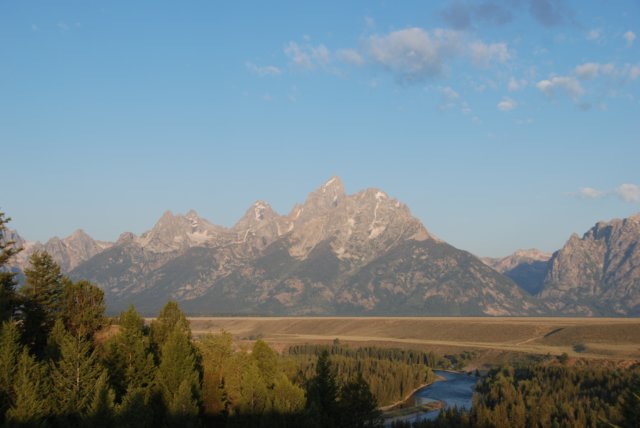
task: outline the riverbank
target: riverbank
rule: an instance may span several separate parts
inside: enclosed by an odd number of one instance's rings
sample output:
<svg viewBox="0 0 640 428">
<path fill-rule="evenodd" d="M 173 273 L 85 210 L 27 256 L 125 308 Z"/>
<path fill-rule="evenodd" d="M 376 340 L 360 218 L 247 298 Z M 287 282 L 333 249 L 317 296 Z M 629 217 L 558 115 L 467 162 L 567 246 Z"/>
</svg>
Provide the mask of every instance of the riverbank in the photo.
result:
<svg viewBox="0 0 640 428">
<path fill-rule="evenodd" d="M 436 375 L 435 379 L 432 381 L 419 386 L 413 390 L 402 399 L 392 404 L 385 406 L 379 408 L 380 411 L 385 412 L 391 412 L 395 410 L 410 408 L 406 406 L 416 393 L 421 390 L 427 387 L 432 385 L 434 383 L 445 379 L 440 376 Z"/>
<path fill-rule="evenodd" d="M 411 403 L 411 406 L 403 407 L 401 405 L 383 414 L 385 421 L 385 426 L 389 426 L 395 421 L 414 422 L 425 419 L 433 419 L 437 417 L 439 411 L 447 407 L 470 408 L 472 403 L 472 398 L 477 378 L 465 372 L 455 371 L 445 371 L 439 370 L 433 372 L 438 376 L 433 382 L 415 391 L 403 401 L 404 405 Z"/>
</svg>

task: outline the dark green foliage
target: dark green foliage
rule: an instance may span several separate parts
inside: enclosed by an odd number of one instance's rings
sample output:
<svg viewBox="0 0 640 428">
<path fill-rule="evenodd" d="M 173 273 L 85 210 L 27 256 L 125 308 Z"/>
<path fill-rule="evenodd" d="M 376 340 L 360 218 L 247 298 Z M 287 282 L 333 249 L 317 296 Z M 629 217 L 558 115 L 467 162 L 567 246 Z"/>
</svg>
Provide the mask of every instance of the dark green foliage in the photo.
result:
<svg viewBox="0 0 640 428">
<path fill-rule="evenodd" d="M 132 305 L 127 311 L 122 313 L 119 318 L 119 333 L 107 343 L 106 363 L 110 374 L 110 381 L 114 388 L 119 399 L 129 390 L 145 389 L 152 385 L 156 369 L 154 360 L 143 319 L 138 314 Z"/>
<path fill-rule="evenodd" d="M 11 258 L 21 250 L 15 247 L 15 242 L 5 239 L 7 231 L 6 225 L 10 220 L 10 218 L 6 218 L 4 213 L 0 211 L 0 323 L 9 320 L 15 313 L 18 303 L 18 299 L 15 290 L 17 285 L 16 274 L 10 271 L 7 265 Z"/>
<path fill-rule="evenodd" d="M 0 415 L 4 415 L 8 408 L 14 403 L 15 397 L 13 391 L 13 387 L 16 375 L 15 370 L 21 350 L 20 339 L 20 334 L 16 323 L 11 321 L 5 321 L 0 326 Z"/>
<path fill-rule="evenodd" d="M 169 301 L 164 307 L 157 318 L 152 322 L 150 335 L 152 344 L 157 352 L 161 350 L 171 333 L 177 328 L 189 339 L 191 339 L 191 332 L 189 323 L 185 315 L 180 309 L 178 305 L 175 301 Z"/>
<path fill-rule="evenodd" d="M 289 348 L 288 354 L 299 368 L 300 374 L 303 379 L 311 379 L 315 370 L 316 356 L 326 351 L 331 355 L 332 363 L 335 367 L 338 383 L 345 383 L 361 374 L 370 386 L 372 392 L 377 401 L 382 405 L 392 404 L 402 399 L 413 390 L 432 381 L 435 377 L 430 367 L 451 367 L 450 359 L 457 361 L 463 361 L 463 356 L 450 356 L 449 359 L 439 357 L 432 353 L 410 350 L 372 347 L 356 348 L 340 345 L 327 346 L 315 345 L 297 345 Z"/>
<path fill-rule="evenodd" d="M 368 427 L 378 427 L 382 425 L 381 413 L 378 409 L 377 401 L 371 392 L 369 386 L 360 372 L 355 378 L 343 385 L 340 391 L 339 408 L 338 414 L 341 416 L 339 423 L 340 426 L 345 427 L 361 428 Z"/>
<path fill-rule="evenodd" d="M 105 310 L 104 293 L 101 289 L 85 280 L 81 280 L 74 283 L 70 283 L 65 286 L 63 294 L 61 311 L 66 328 L 73 336 L 81 336 L 87 338 L 91 338 L 105 324 L 104 314 Z"/>
<path fill-rule="evenodd" d="M 97 354 L 90 341 L 81 336 L 74 336 L 67 333 L 62 339 L 60 345 L 60 359 L 51 368 L 53 411 L 63 418 L 85 417 L 89 414 L 90 408 L 95 397 L 99 379 L 103 376 L 105 369 L 100 365 Z"/>
<path fill-rule="evenodd" d="M 197 417 L 201 393 L 201 387 L 195 349 L 189 337 L 180 326 L 176 325 L 165 341 L 161 351 L 161 361 L 157 371 L 156 382 L 171 420 L 175 421 L 180 420 L 189 425 L 194 424 Z"/>
<path fill-rule="evenodd" d="M 93 398 L 87 415 L 83 421 L 86 426 L 98 428 L 107 428 L 114 426 L 115 412 L 115 404 L 114 406 L 115 395 L 109 386 L 107 372 L 103 371 L 95 385 Z"/>
<path fill-rule="evenodd" d="M 472 408 L 470 412 L 451 411 L 443 412 L 436 421 L 414 424 L 413 427 L 507 427 L 566 427 L 571 428 L 594 427 L 638 427 L 637 403 L 627 400 L 635 394 L 635 382 L 640 374 L 640 368 L 621 370 L 588 365 L 584 366 L 570 367 L 554 364 L 545 364 L 538 363 L 519 367 L 504 367 L 492 370 L 477 386 Z"/>
<path fill-rule="evenodd" d="M 8 426 L 34 427 L 42 425 L 43 421 L 50 411 L 50 405 L 47 394 L 49 390 L 48 379 L 46 368 L 31 356 L 26 348 L 24 348 L 18 359 L 14 381 L 13 390 L 14 399 L 11 408 L 7 411 L 6 416 Z"/>
<path fill-rule="evenodd" d="M 338 387 L 335 373 L 330 361 L 328 351 L 324 350 L 318 357 L 316 366 L 315 375 L 309 382 L 307 406 L 319 419 L 321 426 L 326 427 L 336 426 L 337 412 Z"/>
<path fill-rule="evenodd" d="M 41 355 L 44 351 L 47 343 L 47 339 L 57 318 L 61 316 L 62 305 L 61 301 L 64 288 L 69 282 L 62 274 L 59 266 L 47 252 L 36 252 L 30 258 L 30 267 L 25 270 L 26 283 L 20 290 L 23 302 L 23 309 L 24 331 L 25 340 L 36 354 Z"/>
</svg>

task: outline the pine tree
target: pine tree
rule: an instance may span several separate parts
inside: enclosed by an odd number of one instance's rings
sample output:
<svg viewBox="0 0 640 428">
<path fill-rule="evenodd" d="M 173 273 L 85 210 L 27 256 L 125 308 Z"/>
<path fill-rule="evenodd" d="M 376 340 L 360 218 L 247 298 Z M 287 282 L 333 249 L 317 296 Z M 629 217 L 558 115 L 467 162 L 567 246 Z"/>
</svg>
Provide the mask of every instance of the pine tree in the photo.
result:
<svg viewBox="0 0 640 428">
<path fill-rule="evenodd" d="M 64 287 L 68 280 L 62 274 L 59 266 L 47 252 L 36 252 L 30 258 L 30 267 L 25 270 L 26 282 L 20 291 L 23 299 L 23 310 L 25 338 L 33 351 L 38 355 L 42 355 L 45 349 L 48 335 L 53 327 L 55 320 L 61 315 L 61 299 Z"/>
<path fill-rule="evenodd" d="M 127 311 L 122 313 L 119 320 L 120 332 L 107 344 L 107 365 L 109 369 L 111 382 L 115 387 L 118 397 L 122 397 L 128 389 L 149 388 L 153 382 L 156 367 L 147 336 L 144 331 L 144 322 L 132 305 Z"/>
<path fill-rule="evenodd" d="M 6 225 L 11 219 L 5 217 L 4 213 L 0 211 L 0 323 L 9 320 L 14 316 L 18 303 L 18 299 L 15 290 L 17 282 L 15 277 L 16 273 L 10 271 L 7 266 L 11 258 L 21 250 L 21 248 L 15 248 L 15 241 L 6 240 L 7 229 Z"/>
<path fill-rule="evenodd" d="M 1 417 L 14 402 L 14 383 L 16 375 L 15 370 L 21 350 L 20 339 L 20 334 L 16 322 L 12 321 L 5 321 L 0 326 L 0 423 Z"/>
<path fill-rule="evenodd" d="M 196 417 L 201 394 L 199 373 L 197 363 L 196 353 L 189 337 L 180 326 L 177 324 L 166 340 L 161 350 L 161 361 L 157 371 L 156 382 L 166 407 L 170 412 L 170 419 Z M 194 403 L 193 407 L 188 403 Z"/>
<path fill-rule="evenodd" d="M 11 408 L 6 413 L 7 424 L 9 427 L 16 426 L 23 427 L 40 426 L 47 415 L 49 411 L 46 394 L 49 386 L 45 383 L 48 379 L 44 367 L 37 363 L 25 347 L 19 357 L 16 369 L 14 385 L 14 402 Z"/>
<path fill-rule="evenodd" d="M 66 328 L 73 336 L 81 336 L 86 338 L 90 338 L 105 324 L 104 314 L 105 310 L 104 293 L 101 289 L 85 280 L 67 284 L 64 288 L 62 300 L 62 313 Z"/>
<path fill-rule="evenodd" d="M 339 404 L 339 426 L 347 428 L 382 427 L 381 415 L 377 408 L 377 401 L 371 392 L 368 384 L 363 378 L 361 373 L 358 373 L 357 377 L 348 382 L 341 388 Z"/>
<path fill-rule="evenodd" d="M 318 421 L 322 427 L 331 427 L 336 426 L 337 410 L 337 394 L 338 390 L 335 376 L 328 351 L 324 350 L 318 357 L 315 376 L 309 383 L 307 407 L 311 408 L 315 412 L 317 412 Z"/>
<path fill-rule="evenodd" d="M 150 336 L 153 345 L 158 352 L 161 350 L 172 331 L 177 328 L 181 330 L 190 340 L 191 336 L 191 332 L 189 323 L 185 315 L 180 309 L 178 305 L 175 301 L 169 301 L 163 308 L 157 318 L 152 322 Z"/>
<path fill-rule="evenodd" d="M 62 417 L 83 417 L 87 415 L 95 395 L 97 383 L 105 370 L 99 363 L 97 355 L 90 342 L 82 336 L 73 336 L 67 333 L 63 338 L 60 345 L 60 359 L 51 367 L 52 391 L 52 398 L 55 404 L 54 411 Z"/>
<path fill-rule="evenodd" d="M 116 426 L 123 428 L 145 428 L 154 426 L 151 411 L 149 404 L 149 391 L 139 388 L 135 389 L 129 389 L 122 399 L 122 403 L 117 408 L 117 413 Z"/>
<path fill-rule="evenodd" d="M 104 370 L 98 379 L 94 389 L 93 399 L 90 405 L 87 416 L 83 420 L 85 426 L 93 428 L 108 428 L 114 425 L 115 413 L 115 407 L 114 405 L 115 395 L 109 386 L 107 372 Z"/>
</svg>

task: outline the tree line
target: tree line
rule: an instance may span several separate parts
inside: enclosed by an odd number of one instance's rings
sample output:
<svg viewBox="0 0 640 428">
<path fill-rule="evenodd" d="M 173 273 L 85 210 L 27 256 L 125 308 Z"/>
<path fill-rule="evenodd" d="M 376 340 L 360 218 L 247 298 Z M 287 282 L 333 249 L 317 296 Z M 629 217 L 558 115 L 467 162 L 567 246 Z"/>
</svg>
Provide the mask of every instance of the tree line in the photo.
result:
<svg viewBox="0 0 640 428">
<path fill-rule="evenodd" d="M 424 421 L 416 423 L 394 423 L 395 428 L 424 428 L 431 427 L 438 428 L 461 427 L 497 428 L 556 427 L 562 428 L 607 427 L 636 428 L 640 426 L 640 368 L 623 369 L 602 367 L 592 364 L 568 365 L 565 358 L 492 369 L 478 384 L 474 395 L 472 408 L 467 412 L 452 408 L 442 411 L 436 421 Z"/>
</svg>

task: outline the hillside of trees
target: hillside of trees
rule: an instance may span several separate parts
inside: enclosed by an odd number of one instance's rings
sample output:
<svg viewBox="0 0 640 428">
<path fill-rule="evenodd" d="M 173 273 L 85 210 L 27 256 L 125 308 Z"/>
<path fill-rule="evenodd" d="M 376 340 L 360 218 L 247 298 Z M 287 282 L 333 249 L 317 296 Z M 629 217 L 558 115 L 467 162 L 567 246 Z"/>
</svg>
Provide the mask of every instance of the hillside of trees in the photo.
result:
<svg viewBox="0 0 640 428">
<path fill-rule="evenodd" d="M 587 427 L 634 428 L 640 427 L 640 368 L 626 369 L 614 369 L 590 364 L 566 366 L 566 358 L 559 357 L 557 361 L 545 361 L 513 367 L 509 366 L 493 369 L 478 384 L 471 411 L 460 411 L 452 409 L 442 412 L 437 420 L 414 423 L 395 423 L 393 428 L 428 428 L 471 427 L 514 428 L 539 427 L 583 428 Z"/>
</svg>

